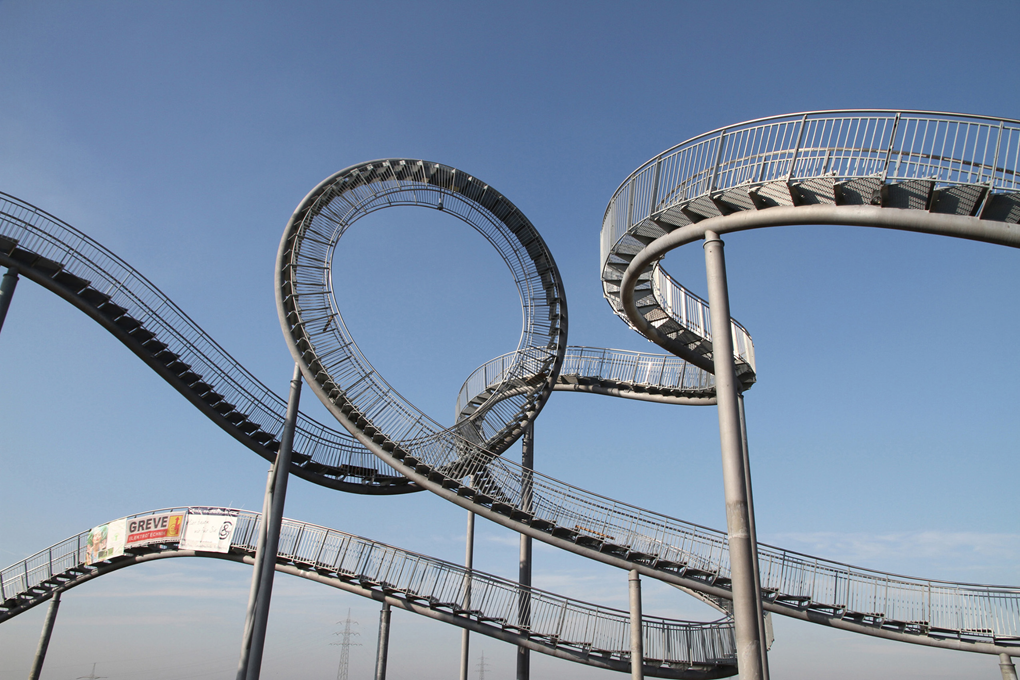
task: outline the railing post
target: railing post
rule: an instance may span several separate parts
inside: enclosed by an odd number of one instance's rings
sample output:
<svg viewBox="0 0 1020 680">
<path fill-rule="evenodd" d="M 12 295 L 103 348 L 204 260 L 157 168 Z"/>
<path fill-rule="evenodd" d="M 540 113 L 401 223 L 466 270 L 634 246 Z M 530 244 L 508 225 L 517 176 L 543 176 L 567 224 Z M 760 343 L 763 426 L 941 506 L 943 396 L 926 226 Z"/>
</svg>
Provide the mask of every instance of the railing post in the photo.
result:
<svg viewBox="0 0 1020 680">
<path fill-rule="evenodd" d="M 997 168 L 1000 152 L 1002 136 L 1004 126 L 1004 122 L 1000 120 L 998 131 L 996 146 L 991 169 L 991 174 L 989 182 L 989 191 L 993 190 L 995 185 L 995 175 Z"/>
<path fill-rule="evenodd" d="M 530 629 L 531 624 L 530 597 L 530 589 L 532 581 L 532 538 L 522 533 L 520 539 L 519 571 L 520 595 L 518 606 L 518 624 L 523 629 Z M 522 482 L 521 509 L 525 512 L 532 512 L 534 453 L 534 420 L 527 424 L 522 440 Z M 517 680 L 530 680 L 530 652 L 527 647 L 519 646 L 517 650 Z"/>
<path fill-rule="evenodd" d="M 715 190 L 723 151 L 726 133 L 724 129 L 720 134 L 714 167 L 712 177 L 709 186 L 709 193 Z"/>
<path fill-rule="evenodd" d="M 883 183 L 886 181 L 888 174 L 892 151 L 894 146 L 896 134 L 897 132 L 901 114 L 897 112 L 894 119 L 893 126 L 887 151 L 883 173 L 881 178 Z"/>
<path fill-rule="evenodd" d="M 753 562 L 756 546 L 751 537 L 746 475 L 744 464 L 735 368 L 731 334 L 725 330 L 713 334 L 712 341 L 726 508 L 738 667 L 742 680 L 763 680 L 762 655 L 760 648 L 762 622 L 758 619 L 758 606 L 755 601 L 754 571 Z M 714 231 L 706 231 L 704 244 L 710 315 L 713 328 L 727 329 L 731 318 L 729 306 L 723 243 Z"/>
<path fill-rule="evenodd" d="M 640 576 L 636 569 L 630 569 L 629 574 L 630 633 L 631 675 L 632 680 L 643 680 L 643 661 L 644 657 L 643 642 L 642 611 Z"/>
<path fill-rule="evenodd" d="M 18 281 L 19 270 L 15 267 L 10 267 L 0 281 L 0 329 L 1 331 Z"/>
<path fill-rule="evenodd" d="M 382 609 L 380 613 L 380 622 L 375 675 L 375 680 L 385 680 L 387 663 L 389 633 L 391 613 L 389 603 L 384 601 L 382 605 Z"/>
<path fill-rule="evenodd" d="M 787 177 L 787 183 L 793 178 L 795 164 L 799 154 L 799 150 L 801 146 L 805 132 L 808 115 L 806 113 L 802 119 L 797 143 L 790 163 L 790 168 Z"/>
<path fill-rule="evenodd" d="M 660 180 L 662 157 L 660 156 L 656 161 L 653 181 L 653 185 L 649 208 L 649 217 L 651 217 L 655 212 L 656 205 L 658 200 L 658 196 Z"/>
<path fill-rule="evenodd" d="M 29 676 L 29 680 L 38 680 L 44 663 L 56 616 L 59 608 L 61 592 L 58 590 L 54 592 L 49 608 L 48 608 L 37 650 Z"/>
<path fill-rule="evenodd" d="M 259 680 L 275 570 L 275 565 L 283 516 L 283 511 L 290 468 L 294 435 L 298 413 L 302 378 L 299 366 L 295 364 L 294 373 L 290 386 L 290 392 L 284 428 L 281 438 L 281 445 L 273 467 L 273 478 L 272 497 L 268 518 L 264 515 L 262 519 L 265 529 L 264 551 L 261 558 L 262 566 L 258 584 L 249 646 L 247 650 L 243 649 L 238 674 L 238 680 Z M 261 560 L 257 553 L 256 564 Z"/>
</svg>

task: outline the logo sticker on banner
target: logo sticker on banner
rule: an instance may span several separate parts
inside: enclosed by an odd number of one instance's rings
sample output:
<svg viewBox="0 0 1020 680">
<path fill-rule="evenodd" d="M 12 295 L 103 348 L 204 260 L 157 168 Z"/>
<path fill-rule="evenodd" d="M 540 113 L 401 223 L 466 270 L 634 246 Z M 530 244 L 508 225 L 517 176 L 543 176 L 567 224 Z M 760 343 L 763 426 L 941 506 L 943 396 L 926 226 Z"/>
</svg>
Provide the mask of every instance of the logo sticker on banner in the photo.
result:
<svg viewBox="0 0 1020 680">
<path fill-rule="evenodd" d="M 175 513 L 163 513 L 128 519 L 126 533 L 126 547 L 140 546 L 158 543 L 173 542 L 180 539 L 185 513 L 179 512 Z"/>
<path fill-rule="evenodd" d="M 180 543 L 180 549 L 225 553 L 229 551 L 230 544 L 234 529 L 236 525 L 239 511 L 235 509 L 217 508 L 189 508 L 183 537 Z"/>
<path fill-rule="evenodd" d="M 92 564 L 110 559 L 124 554 L 125 542 L 125 528 L 126 520 L 120 519 L 93 528 L 88 534 L 85 551 L 85 564 Z"/>
</svg>

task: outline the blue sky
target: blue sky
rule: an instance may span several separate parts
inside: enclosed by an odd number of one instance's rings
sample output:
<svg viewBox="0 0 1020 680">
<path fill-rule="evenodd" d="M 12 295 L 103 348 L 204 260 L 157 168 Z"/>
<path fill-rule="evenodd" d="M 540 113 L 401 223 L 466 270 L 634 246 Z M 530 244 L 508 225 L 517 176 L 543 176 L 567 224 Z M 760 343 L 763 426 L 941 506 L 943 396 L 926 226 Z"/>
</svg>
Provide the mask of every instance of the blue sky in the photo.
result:
<svg viewBox="0 0 1020 680">
<path fill-rule="evenodd" d="M 0 188 L 56 215 L 95 238 L 141 271 L 259 378 L 283 394 L 292 370 L 276 316 L 271 273 L 279 238 L 292 209 L 319 180 L 347 165 L 382 157 L 423 158 L 456 166 L 490 183 L 518 205 L 546 238 L 567 284 L 571 343 L 655 351 L 614 316 L 600 294 L 597 234 L 608 199 L 630 171 L 666 147 L 727 123 L 802 110 L 874 107 L 943 110 L 1019 118 L 1017 30 L 1020 8 L 1015 2 L 703 3 L 234 3 L 16 2 L 0 0 Z M 802 227 L 732 235 L 726 239 L 732 311 L 754 336 L 760 380 L 746 397 L 760 540 L 825 557 L 922 577 L 1018 584 L 1017 401 L 1014 379 L 1018 254 L 1006 248 L 866 229 Z M 155 507 L 206 503 L 259 509 L 267 464 L 215 427 L 85 315 L 23 280 L 0 338 L 0 513 L 0 563 L 7 565 L 96 523 Z M 457 389 L 473 367 L 516 346 L 521 318 L 512 281 L 482 237 L 445 216 L 394 209 L 365 219 L 345 239 L 337 270 L 346 320 L 366 355 L 399 390 L 442 422 L 450 422 Z M 172 559 L 98 580 L 65 596 L 43 678 L 58 680 L 96 672 L 114 678 L 232 678 L 250 571 L 234 565 Z M 556 393 L 536 424 L 536 467 L 592 491 L 700 523 L 724 529 L 717 423 L 713 408 L 683 408 Z M 776 678 L 995 677 L 995 659 L 873 640 L 779 619 L 771 662 Z M 362 647 L 352 650 L 352 677 L 369 674 L 378 612 L 369 601 L 283 577 L 277 581 L 263 678 L 334 674 L 340 650 L 329 645 L 349 607 L 360 622 Z M 340 494 L 295 479 L 286 514 L 452 560 L 463 558 L 464 513 L 435 497 L 371 498 Z M 390 678 L 441 678 L 456 673 L 460 632 L 399 612 L 394 615 Z M 535 549 L 537 586 L 624 608 L 627 578 L 620 572 L 541 546 Z M 40 608 L 0 626 L 0 680 L 26 676 L 44 613 Z M 516 571 L 516 534 L 482 521 L 476 565 L 506 576 Z M 645 609 L 656 614 L 707 617 L 712 614 L 666 586 L 646 582 Z M 695 292 L 705 293 L 701 248 L 690 246 L 667 257 L 667 269 Z M 474 656 L 484 648 L 491 680 L 513 677 L 511 647 L 474 637 Z M 585 679 L 610 675 L 535 655 L 536 674 Z M 308 391 L 303 406 L 326 418 Z"/>
</svg>

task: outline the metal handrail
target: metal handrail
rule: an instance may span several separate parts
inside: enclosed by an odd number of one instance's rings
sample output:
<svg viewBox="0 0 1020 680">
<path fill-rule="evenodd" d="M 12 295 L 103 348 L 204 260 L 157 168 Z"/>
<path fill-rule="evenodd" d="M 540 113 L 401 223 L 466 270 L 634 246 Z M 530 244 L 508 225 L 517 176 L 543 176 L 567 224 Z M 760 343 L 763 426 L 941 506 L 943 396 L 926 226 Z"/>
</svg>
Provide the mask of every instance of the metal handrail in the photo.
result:
<svg viewBox="0 0 1020 680">
<path fill-rule="evenodd" d="M 90 282 L 92 288 L 111 296 L 111 302 L 123 308 L 175 354 L 239 412 L 277 440 L 282 432 L 287 403 L 256 378 L 231 356 L 161 291 L 140 273 L 108 249 L 76 229 L 43 211 L 14 197 L 0 193 L 0 235 L 17 241 L 18 247 L 59 264 L 62 270 Z M 297 426 L 294 450 L 323 468 L 321 474 L 334 479 L 353 478 L 364 490 L 370 490 L 378 478 L 392 479 L 400 475 L 372 454 L 347 433 L 329 427 L 301 413 Z M 255 448 L 264 457 L 268 452 Z"/>
<path fill-rule="evenodd" d="M 368 363 L 346 349 L 354 343 L 350 335 L 327 336 L 301 322 L 301 317 L 335 307 L 336 301 L 322 277 L 319 261 L 330 256 L 334 243 L 328 220 L 319 221 L 315 210 L 343 195 L 344 214 L 331 215 L 333 229 L 342 230 L 363 212 L 395 203 L 434 205 L 434 195 L 424 200 L 391 176 L 398 170 L 366 164 L 372 171 L 353 175 L 352 187 L 331 185 L 331 193 L 313 194 L 299 209 L 285 233 L 278 266 L 281 317 L 292 331 L 286 336 L 293 352 L 304 364 L 311 386 L 332 413 L 348 427 L 366 432 L 377 444 L 372 451 L 416 481 L 452 501 L 536 537 L 607 562 L 612 558 L 646 569 L 645 573 L 717 594 L 729 590 L 729 560 L 726 534 L 588 492 L 499 457 L 499 451 L 486 448 L 485 436 L 476 436 L 466 427 L 439 431 L 423 425 L 416 409 L 391 395 Z M 1020 588 L 921 580 L 852 566 L 760 545 L 762 583 L 769 610 L 795 616 L 807 611 L 867 633 L 886 626 L 930 640 L 965 636 L 1002 645 L 1020 645 Z M 465 393 L 513 388 L 536 372 L 526 369 L 531 356 L 520 351 L 511 357 L 495 359 L 473 378 Z M 736 354 L 751 367 L 755 358 L 749 336 L 741 346 L 742 325 L 734 324 Z M 518 361 L 519 372 L 512 373 L 503 367 L 510 361 Z M 662 290 L 673 284 L 663 277 L 655 284 Z M 499 396 L 485 402 L 493 409 L 499 408 Z M 473 487 L 465 487 L 467 476 L 473 476 Z"/>
<path fill-rule="evenodd" d="M 623 385 L 634 385 L 703 394 L 714 391 L 714 376 L 673 355 L 644 353 L 626 350 L 579 346 L 567 346 L 563 367 L 558 377 L 560 382 L 574 378 L 605 381 Z M 514 364 L 515 353 L 511 352 L 487 361 L 472 372 L 459 390 L 455 411 L 458 418 L 462 418 L 466 408 L 471 402 L 489 398 L 494 389 L 508 380 L 508 367 Z"/>
<path fill-rule="evenodd" d="M 550 593 L 445 561 L 319 525 L 284 518 L 282 526 L 277 559 L 382 590 L 390 595 L 421 602 L 520 631 L 522 635 L 555 641 L 556 645 L 625 658 L 629 656 L 630 613 Z M 663 665 L 733 665 L 735 655 L 732 622 L 727 620 L 704 623 L 645 616 L 643 620 L 646 659 Z M 85 547 L 88 530 L 39 552 L 0 571 L 0 602 L 7 604 L 34 598 L 33 589 L 58 587 L 53 577 L 74 570 L 81 573 L 98 567 L 85 564 Z M 230 545 L 232 550 L 250 554 L 255 553 L 261 514 L 239 510 Z M 167 512 L 187 512 L 190 508 L 173 508 L 130 515 L 127 519 Z M 180 537 L 166 539 L 159 550 L 175 550 Z M 526 619 L 520 620 L 522 596 L 529 602 Z M 470 593 L 470 604 L 463 607 L 466 593 Z"/>
<path fill-rule="evenodd" d="M 1020 120 L 950 113 L 901 110 L 830 110 L 774 116 L 723 127 L 688 140 L 665 151 L 640 166 L 621 183 L 606 208 L 601 234 L 601 260 L 604 294 L 616 313 L 629 323 L 618 295 L 619 270 L 614 268 L 643 246 L 632 237 L 642 228 L 657 230 L 654 220 L 668 213 L 676 216 L 678 210 L 736 188 L 754 189 L 772 183 L 802 183 L 814 180 L 845 182 L 856 178 L 875 177 L 888 184 L 913 180 L 931 181 L 936 189 L 966 185 L 993 193 L 1020 191 Z M 660 283 L 653 290 L 659 306 L 685 328 L 707 340 L 706 329 L 691 321 L 707 315 L 706 304 L 667 276 L 655 262 L 652 274 Z M 749 339 L 734 326 L 734 345 L 750 348 Z M 737 360 L 747 361 L 746 353 Z"/>
</svg>

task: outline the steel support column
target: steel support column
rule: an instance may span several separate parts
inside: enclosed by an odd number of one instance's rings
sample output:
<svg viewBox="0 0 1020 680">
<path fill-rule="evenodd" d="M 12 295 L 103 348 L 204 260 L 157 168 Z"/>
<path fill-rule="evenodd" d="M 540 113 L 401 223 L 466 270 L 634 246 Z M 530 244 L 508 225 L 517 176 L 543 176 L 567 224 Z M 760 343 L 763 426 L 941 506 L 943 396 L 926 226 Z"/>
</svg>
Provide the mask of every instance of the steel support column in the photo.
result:
<svg viewBox="0 0 1020 680">
<path fill-rule="evenodd" d="M 759 643 L 761 651 L 763 680 L 769 680 L 770 676 L 768 661 L 768 646 L 762 602 L 760 573 L 757 547 L 756 526 L 753 500 L 752 483 L 744 400 L 743 393 L 738 391 L 738 399 L 741 434 L 741 441 L 745 474 L 746 495 L 747 501 L 750 539 L 754 549 L 752 553 L 754 588 L 755 586 L 755 600 L 759 625 Z"/>
<path fill-rule="evenodd" d="M 0 331 L 2 329 L 6 315 L 18 281 L 18 269 L 10 266 L 0 282 Z"/>
<path fill-rule="evenodd" d="M 629 573 L 630 632 L 631 674 L 632 680 L 643 680 L 643 642 L 642 609 L 640 577 L 638 570 L 632 569 Z"/>
<path fill-rule="evenodd" d="M 521 588 L 518 617 L 518 624 L 524 629 L 530 629 L 531 622 L 530 613 L 530 589 L 532 582 L 532 538 L 524 534 L 520 534 L 519 581 Z M 531 512 L 533 488 L 534 448 L 534 422 L 530 421 L 525 430 L 522 440 L 522 496 L 521 509 L 525 512 Z M 517 647 L 517 680 L 530 680 L 530 650 L 522 646 Z"/>
<path fill-rule="evenodd" d="M 382 607 L 380 614 L 380 619 L 375 676 L 375 680 L 385 680 L 388 654 L 388 645 L 391 613 L 390 604 L 384 601 Z"/>
<path fill-rule="evenodd" d="M 704 244 L 712 333 L 712 352 L 715 376 L 726 509 L 738 668 L 742 680 L 764 680 L 760 643 L 762 623 L 758 613 L 754 575 L 754 555 L 756 548 L 751 535 L 747 491 L 747 472 L 744 467 L 739 408 L 723 244 L 715 232 L 706 231 Z"/>
<path fill-rule="evenodd" d="M 58 589 L 53 596 L 45 618 L 43 628 L 31 670 L 30 669 L 29 680 L 38 680 L 40 675 L 47 651 L 58 610 L 60 602 L 61 593 Z"/>
<path fill-rule="evenodd" d="M 293 439 L 298 415 L 302 379 L 299 366 L 295 365 L 294 374 L 292 378 L 284 428 L 281 437 L 281 445 L 273 467 L 273 485 L 269 516 L 263 515 L 262 522 L 265 526 L 264 550 L 262 556 L 256 555 L 256 563 L 262 560 L 245 679 L 250 680 L 259 680 L 275 571 L 275 565 L 292 454 Z"/>
<path fill-rule="evenodd" d="M 465 567 L 467 575 L 464 588 L 464 603 L 462 607 L 466 610 L 470 610 L 471 590 L 471 575 L 473 568 L 473 555 L 475 514 L 469 511 L 467 521 L 465 560 Z M 465 627 L 462 631 L 460 669 L 459 680 L 468 680 L 470 631 Z M 469 477 L 468 486 L 473 488 L 473 479 Z"/>
<path fill-rule="evenodd" d="M 259 521 L 253 570 L 242 640 L 240 658 L 235 680 L 246 680 L 247 672 L 259 588 L 265 555 L 266 521 L 271 509 L 275 466 L 275 461 L 267 473 L 267 480 L 262 510 Z"/>
<path fill-rule="evenodd" d="M 1005 653 L 999 653 L 999 665 L 1002 677 L 1003 680 L 1018 680 L 1017 672 L 1010 656 Z"/>
</svg>

